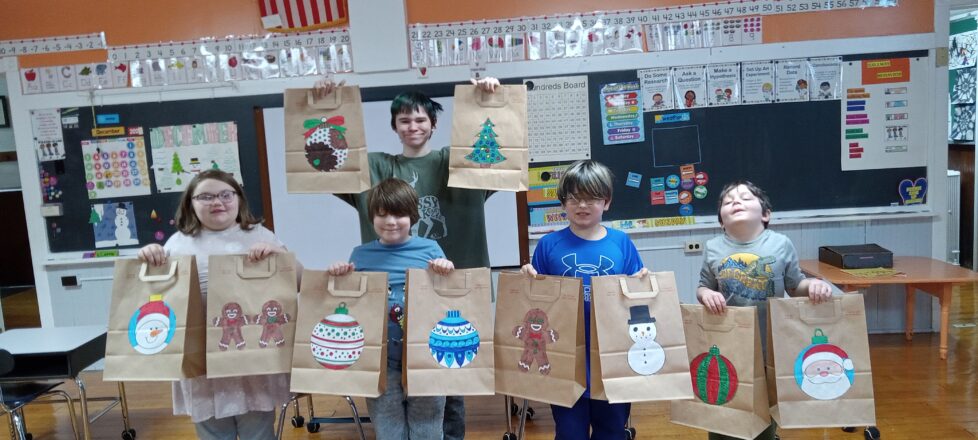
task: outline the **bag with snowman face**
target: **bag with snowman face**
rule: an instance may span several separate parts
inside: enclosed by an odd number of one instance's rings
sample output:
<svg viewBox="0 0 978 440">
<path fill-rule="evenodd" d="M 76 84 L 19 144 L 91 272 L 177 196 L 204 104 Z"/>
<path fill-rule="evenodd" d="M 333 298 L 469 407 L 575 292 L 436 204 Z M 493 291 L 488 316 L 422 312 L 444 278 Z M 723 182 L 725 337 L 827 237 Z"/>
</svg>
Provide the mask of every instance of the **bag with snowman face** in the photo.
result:
<svg viewBox="0 0 978 440">
<path fill-rule="evenodd" d="M 876 425 L 875 408 L 864 300 L 862 294 L 847 294 L 833 297 L 830 301 L 815 305 L 806 297 L 769 299 L 767 369 L 772 418 L 783 428 L 797 428 L 871 426 Z"/>
<path fill-rule="evenodd" d="M 356 194 L 370 189 L 371 185 L 364 128 L 364 123 L 360 89 L 356 86 L 342 86 L 323 98 L 316 98 L 313 89 L 287 89 L 284 93 L 285 121 L 285 164 L 287 189 L 289 193 L 347 193 Z"/>
<path fill-rule="evenodd" d="M 710 314 L 702 305 L 696 304 L 681 305 L 692 379 L 693 390 L 696 397 L 690 400 L 675 400 L 671 402 L 670 420 L 675 423 L 743 439 L 754 439 L 771 424 L 759 326 L 755 307 L 728 307 L 723 315 Z"/>
<path fill-rule="evenodd" d="M 291 369 L 297 301 L 296 266 L 294 255 L 290 253 L 278 253 L 256 262 L 249 262 L 246 255 L 210 255 L 209 260 L 209 283 L 207 301 L 207 378 L 234 377 L 267 374 L 288 373 Z"/>
<path fill-rule="evenodd" d="M 299 298 L 299 308 L 295 334 L 295 344 L 292 355 L 291 383 L 290 389 L 294 392 L 378 398 L 386 389 L 389 312 L 387 308 L 388 292 L 387 272 L 354 272 L 340 277 L 332 276 L 324 271 L 304 270 Z"/>
<path fill-rule="evenodd" d="M 596 337 L 591 339 L 592 353 L 596 342 L 599 359 L 592 359 L 591 376 L 592 398 L 606 400 L 612 403 L 664 400 L 688 399 L 693 397 L 686 344 L 674 272 L 656 272 L 642 278 L 635 278 L 624 275 L 592 277 L 592 329 Z"/>
<path fill-rule="evenodd" d="M 103 380 L 112 381 L 171 381 L 205 375 L 205 352 L 204 313 L 194 256 L 170 256 L 166 265 L 154 268 L 136 259 L 119 259 L 115 264 Z"/>
</svg>

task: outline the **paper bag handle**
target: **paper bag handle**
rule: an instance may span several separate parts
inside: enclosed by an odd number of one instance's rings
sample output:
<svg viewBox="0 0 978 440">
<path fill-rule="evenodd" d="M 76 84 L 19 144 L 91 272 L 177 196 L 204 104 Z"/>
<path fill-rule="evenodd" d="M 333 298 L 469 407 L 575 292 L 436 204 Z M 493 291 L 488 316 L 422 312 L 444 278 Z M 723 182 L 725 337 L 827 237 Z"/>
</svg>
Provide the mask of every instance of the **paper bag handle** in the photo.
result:
<svg viewBox="0 0 978 440">
<path fill-rule="evenodd" d="M 481 107 L 497 108 L 506 106 L 508 102 L 507 97 L 507 88 L 504 86 L 498 86 L 494 92 L 486 92 L 476 85 L 476 102 Z"/>
<path fill-rule="evenodd" d="M 277 259 L 274 255 L 266 258 L 266 260 L 268 265 L 266 270 L 256 269 L 246 270 L 244 266 L 244 256 L 236 259 L 236 270 L 239 277 L 243 279 L 252 279 L 269 278 L 277 272 Z"/>
<path fill-rule="evenodd" d="M 471 272 L 465 272 L 465 287 L 461 288 L 453 288 L 441 287 L 447 282 L 443 281 L 448 277 L 436 275 L 433 278 L 433 290 L 441 296 L 456 297 L 467 295 L 471 289 Z"/>
<path fill-rule="evenodd" d="M 339 290 L 335 289 L 335 281 L 336 277 L 331 275 L 328 281 L 327 291 L 334 296 L 341 297 L 361 297 L 366 293 L 368 277 L 363 275 L 360 278 L 360 285 L 358 290 Z"/>
<path fill-rule="evenodd" d="M 333 110 L 339 108 L 342 103 L 341 93 L 342 91 L 342 87 L 337 87 L 333 92 L 317 100 L 314 93 L 312 90 L 307 91 L 307 104 L 309 108 L 327 110 Z"/>
<path fill-rule="evenodd" d="M 722 319 L 708 313 L 701 309 L 699 311 L 700 317 L 697 323 L 699 327 L 708 332 L 719 332 L 724 333 L 729 332 L 737 326 L 730 319 L 724 320 L 727 322 L 709 322 L 712 321 L 716 321 Z"/>
<path fill-rule="evenodd" d="M 164 274 L 156 275 L 148 275 L 146 274 L 148 267 L 147 263 L 142 263 L 139 274 L 139 279 L 145 282 L 149 282 L 166 281 L 171 279 L 175 275 L 177 266 L 177 261 L 170 261 L 170 267 L 168 273 Z"/>
<path fill-rule="evenodd" d="M 809 324 L 824 324 L 837 322 L 843 315 L 841 298 L 833 298 L 832 303 L 833 311 L 831 315 L 818 315 L 814 312 L 818 309 L 825 309 L 826 304 L 822 304 L 806 307 L 801 307 L 805 302 L 797 302 L 800 309 L 799 317 L 802 321 Z"/>
<path fill-rule="evenodd" d="M 630 299 L 648 299 L 657 297 L 660 289 L 659 288 L 657 280 L 655 276 L 650 274 L 643 277 L 643 279 L 648 279 L 650 282 L 650 290 L 646 291 L 641 291 L 631 292 L 628 287 L 626 278 L 624 277 L 619 278 L 619 282 L 622 294 Z"/>
<path fill-rule="evenodd" d="M 528 276 L 525 281 L 526 289 L 528 298 L 532 301 L 536 301 L 555 302 L 560 296 L 560 285 L 561 281 L 558 279 L 550 278 L 540 275 L 536 275 L 531 280 Z M 549 286 L 544 290 L 546 294 L 536 293 L 539 290 L 532 288 L 536 285 L 545 283 Z"/>
</svg>

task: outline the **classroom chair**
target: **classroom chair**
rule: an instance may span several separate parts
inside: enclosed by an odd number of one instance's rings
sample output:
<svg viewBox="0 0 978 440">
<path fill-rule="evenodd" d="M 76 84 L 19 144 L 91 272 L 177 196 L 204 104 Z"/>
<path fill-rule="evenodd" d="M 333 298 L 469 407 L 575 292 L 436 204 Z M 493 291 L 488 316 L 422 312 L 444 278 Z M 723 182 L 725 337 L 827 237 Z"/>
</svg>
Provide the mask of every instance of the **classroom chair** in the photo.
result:
<svg viewBox="0 0 978 440">
<path fill-rule="evenodd" d="M 298 428 L 302 427 L 305 421 L 304 417 L 300 414 L 298 400 L 302 398 L 307 398 L 310 421 L 304 425 L 309 433 L 314 433 L 318 432 L 322 423 L 353 423 L 356 425 L 360 439 L 365 440 L 365 434 L 362 425 L 364 423 L 370 423 L 370 417 L 360 417 L 356 405 L 352 398 L 348 396 L 344 396 L 351 409 L 352 417 L 315 417 L 313 403 L 311 394 L 299 393 L 293 393 L 288 401 L 284 403 L 280 409 L 277 425 L 276 439 L 281 440 L 283 431 L 286 414 L 290 405 L 294 407 L 294 415 L 291 419 L 291 423 L 293 427 Z"/>
<path fill-rule="evenodd" d="M 44 382 L 40 381 L 20 382 L 3 382 L 3 376 L 14 369 L 14 357 L 7 351 L 0 348 L 0 408 L 9 416 L 10 438 L 18 440 L 32 440 L 32 435 L 27 432 L 22 408 L 42 397 L 57 395 L 64 399 L 67 404 L 72 431 L 75 439 L 79 438 L 73 399 L 65 391 L 55 389 L 64 382 Z"/>
</svg>

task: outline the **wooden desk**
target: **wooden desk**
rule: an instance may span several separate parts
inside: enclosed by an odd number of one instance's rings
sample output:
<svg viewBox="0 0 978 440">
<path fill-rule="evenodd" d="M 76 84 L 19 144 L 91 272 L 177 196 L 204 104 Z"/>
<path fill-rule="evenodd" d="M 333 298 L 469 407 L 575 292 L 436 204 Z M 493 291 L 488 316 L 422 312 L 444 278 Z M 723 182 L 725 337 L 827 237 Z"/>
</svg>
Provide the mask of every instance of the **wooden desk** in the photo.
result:
<svg viewBox="0 0 978 440">
<path fill-rule="evenodd" d="M 61 379 L 72 379 L 79 388 L 79 398 L 82 415 L 82 432 L 85 440 L 91 439 L 90 424 L 100 417 L 117 404 L 121 405 L 124 426 L 123 439 L 131 439 L 135 437 L 135 431 L 130 428 L 124 386 L 122 382 L 118 382 L 119 398 L 88 398 L 85 385 L 80 376 L 82 370 L 104 357 L 107 331 L 105 326 L 67 327 L 15 329 L 0 333 L 0 347 L 10 352 L 14 357 L 14 369 L 8 373 L 0 376 L 0 381 L 9 382 Z M 89 418 L 88 401 L 110 400 L 111 404 L 93 417 Z"/>
<path fill-rule="evenodd" d="M 800 265 L 802 271 L 811 276 L 816 277 L 837 285 L 844 290 L 864 289 L 874 285 L 904 285 L 906 292 L 906 319 L 905 336 L 908 341 L 913 340 L 914 302 L 916 289 L 939 298 L 940 308 L 940 359 L 947 359 L 947 339 L 949 312 L 953 285 L 957 284 L 978 282 L 978 273 L 971 270 L 926 257 L 894 257 L 894 268 L 899 274 L 887 277 L 859 277 L 843 272 L 840 268 L 814 260 L 801 260 Z"/>
</svg>

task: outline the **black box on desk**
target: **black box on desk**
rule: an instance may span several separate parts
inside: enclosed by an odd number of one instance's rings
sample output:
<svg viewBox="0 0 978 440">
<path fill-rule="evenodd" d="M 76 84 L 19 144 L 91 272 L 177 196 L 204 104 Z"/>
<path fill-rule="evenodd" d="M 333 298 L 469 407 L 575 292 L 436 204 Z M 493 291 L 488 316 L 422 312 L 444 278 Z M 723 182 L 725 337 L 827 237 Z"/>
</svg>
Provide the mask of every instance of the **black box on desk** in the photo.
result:
<svg viewBox="0 0 978 440">
<path fill-rule="evenodd" d="M 880 267 L 887 268 L 893 268 L 893 256 L 892 252 L 883 248 L 876 244 L 863 244 L 857 245 L 823 246 L 819 247 L 819 261 L 838 267 L 845 269 L 876 268 Z"/>
</svg>

